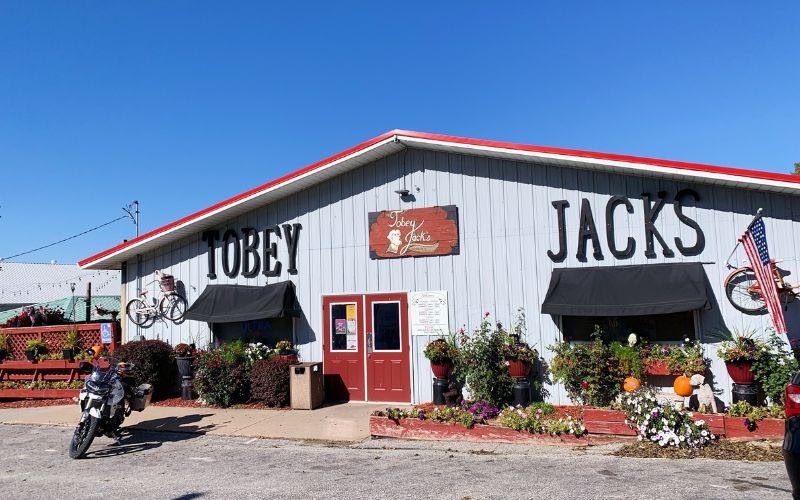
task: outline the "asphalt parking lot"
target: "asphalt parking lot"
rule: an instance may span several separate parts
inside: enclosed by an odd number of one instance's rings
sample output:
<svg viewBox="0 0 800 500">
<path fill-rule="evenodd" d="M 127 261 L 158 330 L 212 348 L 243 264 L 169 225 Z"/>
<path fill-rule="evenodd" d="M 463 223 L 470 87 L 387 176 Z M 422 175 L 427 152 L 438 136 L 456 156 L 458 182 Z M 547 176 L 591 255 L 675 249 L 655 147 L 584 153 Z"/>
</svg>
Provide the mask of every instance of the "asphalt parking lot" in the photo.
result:
<svg viewBox="0 0 800 500">
<path fill-rule="evenodd" d="M 649 499 L 746 498 L 791 498 L 789 484 L 782 462 L 638 459 L 612 457 L 604 447 L 582 450 L 565 447 L 543 447 L 374 440 L 354 445 L 341 445 L 167 432 L 127 431 L 119 445 L 104 437 L 97 438 L 85 460 L 70 460 L 65 451 L 72 431 L 68 428 L 0 425 L 0 474 L 4 498 L 120 497 L 153 498 L 508 498 L 645 498 Z"/>
</svg>

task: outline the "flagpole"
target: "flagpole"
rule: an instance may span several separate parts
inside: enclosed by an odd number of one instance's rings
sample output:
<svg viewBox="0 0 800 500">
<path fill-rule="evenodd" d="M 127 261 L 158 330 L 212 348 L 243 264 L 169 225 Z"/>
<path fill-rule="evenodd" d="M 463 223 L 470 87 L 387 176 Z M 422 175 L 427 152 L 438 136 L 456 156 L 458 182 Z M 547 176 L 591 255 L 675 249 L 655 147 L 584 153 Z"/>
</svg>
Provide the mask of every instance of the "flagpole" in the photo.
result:
<svg viewBox="0 0 800 500">
<path fill-rule="evenodd" d="M 758 208 L 757 212 L 751 221 L 747 226 L 744 232 L 747 232 L 758 219 L 762 217 L 763 208 Z M 730 265 L 729 260 L 735 253 L 738 247 L 742 243 L 740 238 L 730 254 L 726 259 L 725 262 L 726 267 L 731 268 L 734 267 Z"/>
</svg>

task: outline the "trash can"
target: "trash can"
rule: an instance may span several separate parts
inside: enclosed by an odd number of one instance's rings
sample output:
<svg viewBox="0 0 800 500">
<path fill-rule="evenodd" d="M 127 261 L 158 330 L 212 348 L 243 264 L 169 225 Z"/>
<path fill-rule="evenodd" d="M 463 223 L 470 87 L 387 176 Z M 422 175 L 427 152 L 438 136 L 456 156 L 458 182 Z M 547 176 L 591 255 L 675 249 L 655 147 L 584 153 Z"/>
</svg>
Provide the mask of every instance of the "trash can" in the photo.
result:
<svg viewBox="0 0 800 500">
<path fill-rule="evenodd" d="M 292 409 L 313 409 L 322 405 L 325 396 L 324 389 L 324 382 L 321 362 L 305 362 L 289 366 L 290 376 L 290 405 Z"/>
</svg>

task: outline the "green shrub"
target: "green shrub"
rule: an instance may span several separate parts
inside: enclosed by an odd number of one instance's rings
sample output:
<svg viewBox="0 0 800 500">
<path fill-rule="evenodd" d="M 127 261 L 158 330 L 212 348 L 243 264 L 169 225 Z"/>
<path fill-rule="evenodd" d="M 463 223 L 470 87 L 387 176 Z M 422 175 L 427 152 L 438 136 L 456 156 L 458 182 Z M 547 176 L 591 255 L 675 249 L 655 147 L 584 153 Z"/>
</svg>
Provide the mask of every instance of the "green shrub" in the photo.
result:
<svg viewBox="0 0 800 500">
<path fill-rule="evenodd" d="M 263 402 L 266 406 L 277 407 L 287 406 L 289 401 L 289 367 L 292 362 L 288 360 L 278 357 L 268 359 L 255 361 L 252 366 L 250 373 L 250 387 L 251 399 Z"/>
<path fill-rule="evenodd" d="M 479 327 L 468 336 L 462 329 L 459 333 L 463 361 L 463 365 L 456 365 L 462 370 L 472 395 L 472 399 L 478 401 L 482 400 L 498 407 L 502 407 L 511 399 L 514 381 L 510 376 L 503 355 L 503 350 L 509 337 L 507 333 L 499 322 L 493 329 L 488 317 L 490 313 L 486 313 Z"/>
<path fill-rule="evenodd" d="M 211 405 L 225 407 L 248 401 L 250 380 L 248 369 L 248 360 L 243 343 L 239 341 L 197 354 L 194 384 L 201 398 Z"/>
<path fill-rule="evenodd" d="M 619 373 L 625 376 L 629 376 L 641 379 L 645 373 L 645 366 L 641 354 L 640 349 L 629 345 L 624 345 L 618 342 L 612 342 L 610 345 L 610 351 L 616 362 Z"/>
<path fill-rule="evenodd" d="M 761 343 L 759 348 L 756 352 L 752 365 L 752 369 L 756 383 L 760 386 L 765 396 L 769 399 L 771 404 L 780 404 L 784 397 L 784 389 L 791 381 L 794 375 L 798 370 L 798 363 L 784 339 L 772 331 L 767 339 Z"/>
<path fill-rule="evenodd" d="M 129 342 L 116 349 L 115 356 L 122 361 L 133 363 L 134 367 L 133 372 L 137 384 L 148 383 L 153 385 L 153 395 L 155 399 L 164 398 L 175 393 L 178 382 L 177 367 L 174 360 L 174 354 L 172 346 L 162 340 L 143 340 Z"/>
<path fill-rule="evenodd" d="M 550 368 L 554 381 L 563 383 L 569 397 L 574 402 L 580 404 L 589 404 L 595 406 L 609 406 L 622 390 L 622 381 L 626 375 L 620 373 L 619 364 L 610 347 L 603 342 L 603 331 L 595 324 L 595 330 L 592 334 L 592 342 L 588 344 L 571 344 L 567 342 L 560 342 L 553 346 L 547 347 L 556 354 L 550 364 Z"/>
</svg>

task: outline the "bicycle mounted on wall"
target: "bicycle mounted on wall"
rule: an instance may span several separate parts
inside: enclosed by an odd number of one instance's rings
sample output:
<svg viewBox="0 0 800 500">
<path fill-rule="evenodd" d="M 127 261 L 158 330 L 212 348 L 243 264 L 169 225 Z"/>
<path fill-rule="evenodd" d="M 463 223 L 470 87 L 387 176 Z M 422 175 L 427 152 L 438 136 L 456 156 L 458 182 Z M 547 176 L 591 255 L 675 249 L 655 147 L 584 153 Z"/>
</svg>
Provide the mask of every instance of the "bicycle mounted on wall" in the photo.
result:
<svg viewBox="0 0 800 500">
<path fill-rule="evenodd" d="M 747 260 L 743 260 L 744 265 L 740 267 L 734 267 L 729 261 L 741 243 L 741 238 L 725 262 L 726 267 L 732 270 L 724 281 L 725 293 L 730 303 L 739 311 L 751 315 L 760 314 L 766 311 L 767 307 L 759 285 L 757 281 L 755 272 Z M 778 290 L 780 303 L 785 307 L 797 298 L 799 285 L 791 285 L 785 281 L 777 264 L 783 262 L 783 259 L 770 259 L 770 266 Z M 745 233 L 761 216 L 763 209 L 759 208 L 754 218 L 746 228 Z"/>
<path fill-rule="evenodd" d="M 162 316 L 174 322 L 180 321 L 183 317 L 188 305 L 186 299 L 175 290 L 175 277 L 155 270 L 155 275 L 160 277 L 147 284 L 149 285 L 159 281 L 159 294 L 158 299 L 153 298 L 152 305 L 148 305 L 146 301 L 148 290 L 139 293 L 139 297 L 130 300 L 126 305 L 126 313 L 130 320 L 138 326 L 143 326 L 152 318 Z"/>
</svg>

